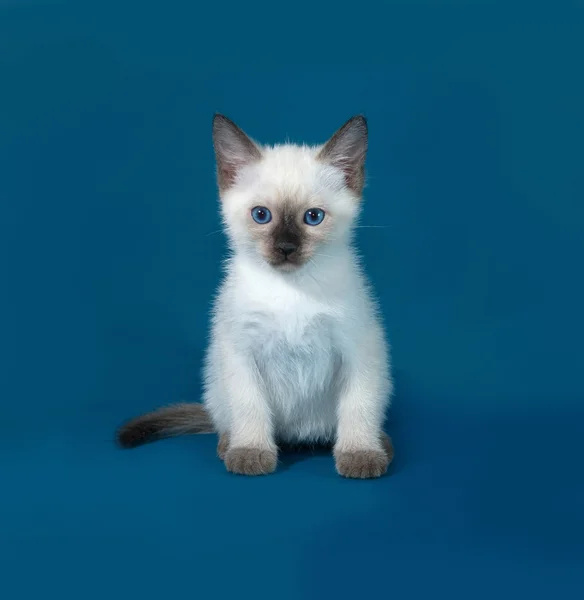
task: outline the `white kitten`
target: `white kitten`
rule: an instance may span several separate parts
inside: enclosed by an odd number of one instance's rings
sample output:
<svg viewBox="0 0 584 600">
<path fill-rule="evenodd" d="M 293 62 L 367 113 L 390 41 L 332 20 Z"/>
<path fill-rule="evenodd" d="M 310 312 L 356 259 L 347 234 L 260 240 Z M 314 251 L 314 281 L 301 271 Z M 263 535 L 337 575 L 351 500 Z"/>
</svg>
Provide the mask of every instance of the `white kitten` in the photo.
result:
<svg viewBox="0 0 584 600">
<path fill-rule="evenodd" d="M 214 309 L 211 338 L 204 369 L 204 404 L 183 404 L 164 408 L 133 420 L 119 431 L 119 442 L 126 448 L 172 435 L 216 431 L 220 437 L 218 452 L 229 471 L 252 475 L 268 473 L 276 469 L 278 444 L 333 444 L 338 473 L 347 477 L 370 478 L 384 474 L 394 454 L 391 443 L 382 428 L 392 389 L 388 351 L 378 313 L 352 245 L 352 233 L 360 209 L 367 141 L 367 126 L 364 117 L 353 117 L 322 147 L 286 145 L 261 148 L 225 116 L 215 115 L 213 131 L 222 214 L 232 252 Z"/>
</svg>

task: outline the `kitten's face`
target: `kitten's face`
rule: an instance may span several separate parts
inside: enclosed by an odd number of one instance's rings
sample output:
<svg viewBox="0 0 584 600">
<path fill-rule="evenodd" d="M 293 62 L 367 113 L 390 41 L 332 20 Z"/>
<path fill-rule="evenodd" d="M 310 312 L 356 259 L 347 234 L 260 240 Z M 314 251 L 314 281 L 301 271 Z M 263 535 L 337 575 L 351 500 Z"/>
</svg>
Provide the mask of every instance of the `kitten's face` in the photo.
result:
<svg viewBox="0 0 584 600">
<path fill-rule="evenodd" d="M 286 145 L 261 149 L 230 121 L 217 115 L 214 122 L 214 138 L 223 215 L 229 237 L 236 251 L 261 260 L 282 272 L 295 271 L 309 262 L 314 263 L 331 256 L 335 246 L 346 245 L 349 241 L 352 226 L 357 215 L 363 182 L 363 171 L 367 140 L 365 119 L 358 117 L 351 120 L 323 147 L 314 148 Z"/>
</svg>

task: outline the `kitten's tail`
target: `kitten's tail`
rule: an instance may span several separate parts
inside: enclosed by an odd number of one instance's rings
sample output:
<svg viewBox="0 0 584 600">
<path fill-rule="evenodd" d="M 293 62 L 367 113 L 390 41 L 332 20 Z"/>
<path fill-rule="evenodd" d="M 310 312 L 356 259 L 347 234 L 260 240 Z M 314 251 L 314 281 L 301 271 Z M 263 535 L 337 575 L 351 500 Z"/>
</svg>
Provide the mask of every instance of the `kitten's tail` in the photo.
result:
<svg viewBox="0 0 584 600">
<path fill-rule="evenodd" d="M 208 433 L 213 433 L 214 429 L 209 414 L 203 405 L 199 403 L 181 403 L 162 408 L 135 418 L 124 424 L 118 431 L 116 437 L 119 444 L 122 448 L 129 449 L 162 439 L 185 434 Z"/>
</svg>

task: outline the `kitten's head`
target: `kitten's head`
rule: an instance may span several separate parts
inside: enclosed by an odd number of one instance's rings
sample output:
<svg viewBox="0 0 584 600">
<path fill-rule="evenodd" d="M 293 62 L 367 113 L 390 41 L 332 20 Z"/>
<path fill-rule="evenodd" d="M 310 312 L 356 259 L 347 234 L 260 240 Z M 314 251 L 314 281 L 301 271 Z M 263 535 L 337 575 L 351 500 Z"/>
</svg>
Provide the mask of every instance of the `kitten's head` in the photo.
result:
<svg viewBox="0 0 584 600">
<path fill-rule="evenodd" d="M 264 261 L 279 271 L 294 271 L 309 261 L 313 262 L 326 254 L 326 246 L 333 248 L 349 244 L 352 226 L 357 216 L 364 182 L 364 166 L 367 147 L 367 121 L 361 116 L 354 117 L 342 126 L 323 146 L 313 147 L 286 144 L 273 147 L 261 147 L 253 141 L 234 123 L 222 115 L 216 115 L 213 124 L 213 136 L 217 165 L 217 176 L 224 220 L 230 240 L 235 250 Z"/>
</svg>

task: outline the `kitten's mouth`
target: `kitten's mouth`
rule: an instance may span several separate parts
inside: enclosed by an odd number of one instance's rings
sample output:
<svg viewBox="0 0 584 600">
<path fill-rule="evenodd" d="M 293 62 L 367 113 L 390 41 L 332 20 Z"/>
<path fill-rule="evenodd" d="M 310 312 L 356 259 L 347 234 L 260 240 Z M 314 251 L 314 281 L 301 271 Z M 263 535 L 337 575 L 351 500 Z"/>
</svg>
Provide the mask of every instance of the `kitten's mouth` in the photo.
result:
<svg viewBox="0 0 584 600">
<path fill-rule="evenodd" d="M 299 256 L 282 256 L 284 257 L 272 258 L 268 260 L 268 261 L 271 266 L 280 271 L 288 272 L 293 271 L 299 268 L 303 265 L 305 261 Z"/>
</svg>

